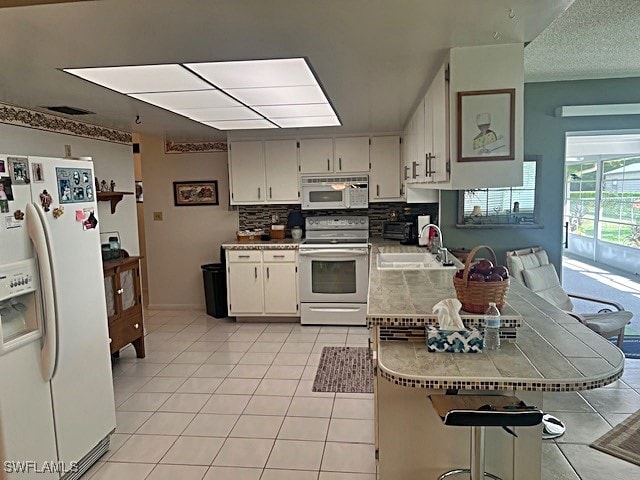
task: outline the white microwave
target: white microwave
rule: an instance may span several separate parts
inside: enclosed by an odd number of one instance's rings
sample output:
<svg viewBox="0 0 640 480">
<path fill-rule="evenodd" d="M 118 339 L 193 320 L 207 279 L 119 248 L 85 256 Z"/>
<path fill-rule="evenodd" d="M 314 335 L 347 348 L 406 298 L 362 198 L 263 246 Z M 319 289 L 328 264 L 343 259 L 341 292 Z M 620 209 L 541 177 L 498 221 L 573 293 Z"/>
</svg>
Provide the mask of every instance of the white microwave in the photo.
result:
<svg viewBox="0 0 640 480">
<path fill-rule="evenodd" d="M 335 209 L 347 209 L 368 208 L 368 175 L 359 176 L 343 176 L 321 177 L 301 176 L 302 210 Z"/>
</svg>

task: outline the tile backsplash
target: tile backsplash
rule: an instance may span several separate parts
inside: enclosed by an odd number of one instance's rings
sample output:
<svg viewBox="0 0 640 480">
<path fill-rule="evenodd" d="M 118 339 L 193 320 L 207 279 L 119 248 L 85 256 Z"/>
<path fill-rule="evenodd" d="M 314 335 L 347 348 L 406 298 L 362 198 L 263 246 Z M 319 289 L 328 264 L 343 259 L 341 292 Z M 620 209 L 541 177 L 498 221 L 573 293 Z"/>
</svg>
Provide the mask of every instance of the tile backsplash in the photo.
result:
<svg viewBox="0 0 640 480">
<path fill-rule="evenodd" d="M 408 204 L 400 202 L 391 202 L 387 203 L 370 203 L 368 209 L 341 210 L 302 210 L 303 217 L 315 215 L 368 215 L 370 224 L 370 236 L 381 236 L 384 222 L 390 219 L 388 215 L 392 212 L 430 215 L 433 221 L 437 222 L 438 208 L 438 203 Z M 272 222 L 272 215 L 278 215 L 278 223 L 286 223 L 289 210 L 300 209 L 300 205 L 292 204 L 288 205 L 244 205 L 238 206 L 239 220 L 239 229 L 267 228 Z"/>
</svg>

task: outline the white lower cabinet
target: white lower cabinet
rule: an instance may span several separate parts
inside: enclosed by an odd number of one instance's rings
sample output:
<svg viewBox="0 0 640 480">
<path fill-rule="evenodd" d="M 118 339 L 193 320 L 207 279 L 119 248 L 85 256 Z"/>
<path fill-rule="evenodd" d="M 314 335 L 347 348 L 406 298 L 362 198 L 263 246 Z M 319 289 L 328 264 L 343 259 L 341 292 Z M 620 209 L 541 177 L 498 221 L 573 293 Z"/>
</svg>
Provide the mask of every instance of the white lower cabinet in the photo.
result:
<svg viewBox="0 0 640 480">
<path fill-rule="evenodd" d="M 296 250 L 227 250 L 227 283 L 229 316 L 299 316 L 297 254 Z"/>
</svg>

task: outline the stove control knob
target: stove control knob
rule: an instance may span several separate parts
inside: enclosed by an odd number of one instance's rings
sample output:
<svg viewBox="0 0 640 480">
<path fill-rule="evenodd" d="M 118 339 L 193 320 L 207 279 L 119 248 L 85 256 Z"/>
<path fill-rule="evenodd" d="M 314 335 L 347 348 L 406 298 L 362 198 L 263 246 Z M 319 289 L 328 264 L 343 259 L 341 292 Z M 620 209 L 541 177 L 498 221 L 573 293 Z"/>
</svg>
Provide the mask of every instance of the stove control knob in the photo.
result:
<svg viewBox="0 0 640 480">
<path fill-rule="evenodd" d="M 353 220 L 349 219 L 348 222 L 349 224 L 353 224 Z"/>
<path fill-rule="evenodd" d="M 365 223 L 365 219 L 360 219 L 360 223 L 363 224 Z"/>
</svg>

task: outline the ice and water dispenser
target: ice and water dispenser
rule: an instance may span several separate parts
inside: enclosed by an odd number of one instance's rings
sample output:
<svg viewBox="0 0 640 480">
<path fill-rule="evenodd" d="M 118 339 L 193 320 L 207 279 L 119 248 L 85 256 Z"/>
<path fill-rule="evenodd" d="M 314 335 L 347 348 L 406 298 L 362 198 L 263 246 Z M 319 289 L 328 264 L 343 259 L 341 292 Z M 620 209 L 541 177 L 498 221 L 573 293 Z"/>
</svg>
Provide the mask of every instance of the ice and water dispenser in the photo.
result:
<svg viewBox="0 0 640 480">
<path fill-rule="evenodd" d="M 22 261 L 0 266 L 0 355 L 40 337 L 41 333 L 38 313 L 39 305 L 39 280 L 37 267 L 34 258 Z"/>
</svg>

